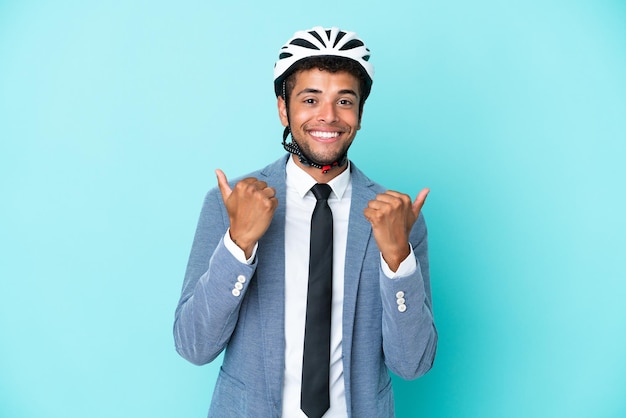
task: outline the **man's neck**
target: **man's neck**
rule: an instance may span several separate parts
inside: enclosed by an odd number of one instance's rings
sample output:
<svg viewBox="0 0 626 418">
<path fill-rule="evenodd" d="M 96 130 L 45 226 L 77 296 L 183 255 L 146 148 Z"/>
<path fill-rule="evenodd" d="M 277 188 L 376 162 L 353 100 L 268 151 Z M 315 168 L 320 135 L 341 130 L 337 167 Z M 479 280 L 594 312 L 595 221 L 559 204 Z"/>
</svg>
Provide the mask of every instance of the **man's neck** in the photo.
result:
<svg viewBox="0 0 626 418">
<path fill-rule="evenodd" d="M 312 177 L 319 183 L 327 183 L 342 173 L 347 169 L 348 165 L 347 163 L 342 166 L 333 167 L 325 173 L 320 169 L 301 163 L 297 155 L 292 154 L 291 157 L 295 163 L 295 164 Z"/>
</svg>

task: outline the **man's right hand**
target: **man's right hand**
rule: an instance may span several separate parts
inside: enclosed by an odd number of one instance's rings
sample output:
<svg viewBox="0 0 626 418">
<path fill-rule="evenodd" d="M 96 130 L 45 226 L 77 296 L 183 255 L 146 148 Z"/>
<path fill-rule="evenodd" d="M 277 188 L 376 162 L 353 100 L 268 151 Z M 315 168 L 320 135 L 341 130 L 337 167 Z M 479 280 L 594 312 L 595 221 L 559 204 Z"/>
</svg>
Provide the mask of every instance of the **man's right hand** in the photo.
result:
<svg viewBox="0 0 626 418">
<path fill-rule="evenodd" d="M 275 196 L 275 189 L 268 186 L 266 182 L 253 178 L 247 178 L 240 181 L 231 189 L 228 183 L 226 176 L 222 170 L 217 168 L 216 172 L 219 188 L 230 219 L 230 236 L 233 242 L 243 250 L 247 258 L 251 256 L 255 245 L 269 227 L 278 202 Z"/>
</svg>

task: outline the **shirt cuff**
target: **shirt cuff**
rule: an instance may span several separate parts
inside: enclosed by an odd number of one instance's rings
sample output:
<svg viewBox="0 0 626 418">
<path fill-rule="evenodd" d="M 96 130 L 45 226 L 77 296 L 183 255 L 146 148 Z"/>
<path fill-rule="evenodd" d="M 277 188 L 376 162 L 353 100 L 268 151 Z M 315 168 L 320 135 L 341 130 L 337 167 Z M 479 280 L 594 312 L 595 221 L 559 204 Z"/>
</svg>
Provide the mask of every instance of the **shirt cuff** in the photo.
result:
<svg viewBox="0 0 626 418">
<path fill-rule="evenodd" d="M 387 278 L 394 279 L 408 276 L 412 274 L 416 271 L 417 267 L 417 263 L 414 254 L 413 249 L 411 244 L 409 242 L 410 249 L 410 253 L 407 258 L 402 261 L 395 273 L 389 267 L 382 255 L 382 253 L 380 254 L 381 266 L 383 272 Z"/>
<path fill-rule="evenodd" d="M 257 251 L 258 245 L 258 241 L 254 247 L 250 258 L 246 259 L 244 251 L 238 246 L 232 240 L 230 236 L 230 229 L 228 229 L 224 237 L 223 241 L 225 246 L 234 257 L 240 262 L 246 264 L 251 265 L 255 257 Z"/>
</svg>

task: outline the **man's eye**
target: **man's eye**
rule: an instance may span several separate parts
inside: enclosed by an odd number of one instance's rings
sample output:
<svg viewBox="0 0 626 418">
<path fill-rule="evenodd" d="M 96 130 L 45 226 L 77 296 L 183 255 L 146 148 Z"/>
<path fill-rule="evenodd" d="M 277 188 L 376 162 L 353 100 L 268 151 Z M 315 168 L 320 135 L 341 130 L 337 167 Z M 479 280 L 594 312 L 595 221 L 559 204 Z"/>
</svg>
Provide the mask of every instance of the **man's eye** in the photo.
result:
<svg viewBox="0 0 626 418">
<path fill-rule="evenodd" d="M 310 99 L 305 99 L 305 101 L 304 102 L 308 104 L 313 104 L 315 103 L 315 99 L 309 98 Z"/>
<path fill-rule="evenodd" d="M 347 99 L 343 99 L 339 101 L 339 104 L 342 105 L 350 105 L 353 103 L 349 100 Z"/>
</svg>

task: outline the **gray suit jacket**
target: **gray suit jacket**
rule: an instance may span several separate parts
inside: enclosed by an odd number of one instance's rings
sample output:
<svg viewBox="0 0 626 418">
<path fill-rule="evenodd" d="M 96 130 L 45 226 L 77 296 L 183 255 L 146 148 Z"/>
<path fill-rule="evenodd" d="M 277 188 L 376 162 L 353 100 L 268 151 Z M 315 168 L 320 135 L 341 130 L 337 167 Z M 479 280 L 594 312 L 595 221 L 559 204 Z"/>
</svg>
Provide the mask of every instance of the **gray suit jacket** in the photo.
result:
<svg viewBox="0 0 626 418">
<path fill-rule="evenodd" d="M 269 228 L 259 243 L 256 259 L 251 266 L 238 262 L 225 247 L 222 239 L 229 225 L 229 219 L 219 191 L 216 187 L 207 194 L 200 217 L 175 318 L 174 335 L 177 352 L 191 362 L 199 365 L 211 362 L 225 349 L 224 359 L 213 395 L 209 417 L 280 417 L 284 361 L 284 301 L 285 173 L 287 155 L 270 165 L 249 175 L 265 181 L 275 189 L 279 204 Z M 389 370 L 405 379 L 415 379 L 430 370 L 435 356 L 437 335 L 433 320 L 428 263 L 426 226 L 421 214 L 409 236 L 419 265 L 414 275 L 397 279 L 388 279 L 380 268 L 380 255 L 369 224 L 362 213 L 368 202 L 385 189 L 370 180 L 352 164 L 352 195 L 345 267 L 343 330 L 343 363 L 348 417 L 394 417 L 394 404 Z M 406 311 L 398 310 L 398 292 L 404 292 Z M 232 292 L 238 282 L 244 284 L 240 292 Z"/>
</svg>

